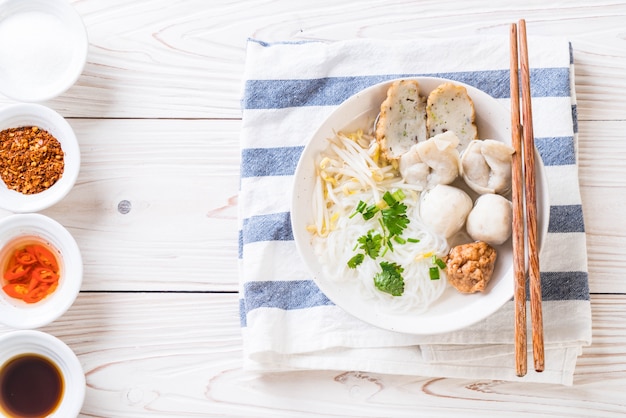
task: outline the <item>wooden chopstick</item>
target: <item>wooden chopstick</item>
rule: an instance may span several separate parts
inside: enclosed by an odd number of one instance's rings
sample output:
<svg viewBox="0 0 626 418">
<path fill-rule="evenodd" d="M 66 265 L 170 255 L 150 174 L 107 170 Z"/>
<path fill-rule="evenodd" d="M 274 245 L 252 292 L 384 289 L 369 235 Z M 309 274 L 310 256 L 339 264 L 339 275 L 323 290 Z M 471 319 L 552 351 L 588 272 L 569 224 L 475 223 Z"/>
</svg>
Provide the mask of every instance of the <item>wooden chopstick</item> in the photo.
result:
<svg viewBox="0 0 626 418">
<path fill-rule="evenodd" d="M 524 376 L 527 370 L 526 291 L 525 258 L 525 234 L 528 239 L 528 253 L 529 283 L 531 307 L 531 322 L 533 346 L 534 368 L 539 372 L 544 370 L 543 326 L 541 302 L 541 289 L 537 243 L 537 220 L 534 149 L 534 134 L 532 124 L 532 114 L 527 42 L 525 20 L 519 20 L 520 60 L 522 84 L 522 127 L 520 123 L 519 86 L 518 71 L 518 36 L 516 24 L 511 24 L 510 33 L 511 124 L 512 130 L 512 144 L 515 151 L 512 160 L 513 252 L 515 323 L 515 352 L 516 372 L 517 376 Z M 526 210 L 526 218 L 524 218 L 524 206 Z"/>
<path fill-rule="evenodd" d="M 544 353 L 541 286 L 538 251 L 537 246 L 537 213 L 536 200 L 534 136 L 533 128 L 530 83 L 530 77 L 526 28 L 525 20 L 521 19 L 519 24 L 521 77 L 522 97 L 522 119 L 523 129 L 525 189 L 526 213 L 526 226 L 528 245 L 528 266 L 533 352 L 535 370 L 539 372 L 544 371 Z"/>
<path fill-rule="evenodd" d="M 520 117 L 518 66 L 518 49 L 517 26 L 514 22 L 510 28 L 510 69 L 512 145 L 515 151 L 512 157 L 512 200 L 513 212 L 512 217 L 513 229 L 512 236 L 514 283 L 515 338 L 515 352 L 516 374 L 521 377 L 527 373 L 526 289 L 525 264 L 524 256 L 525 252 L 524 235 L 525 228 L 524 217 L 522 161 L 522 149 Z"/>
</svg>

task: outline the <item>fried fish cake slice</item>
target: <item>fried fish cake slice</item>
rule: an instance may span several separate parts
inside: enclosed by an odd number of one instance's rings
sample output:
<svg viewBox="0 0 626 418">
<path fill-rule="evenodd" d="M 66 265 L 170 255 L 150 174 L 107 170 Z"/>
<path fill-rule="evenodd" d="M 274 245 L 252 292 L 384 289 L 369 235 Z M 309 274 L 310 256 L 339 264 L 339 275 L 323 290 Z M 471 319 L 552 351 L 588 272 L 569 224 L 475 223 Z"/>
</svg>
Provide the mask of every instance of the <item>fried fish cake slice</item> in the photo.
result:
<svg viewBox="0 0 626 418">
<path fill-rule="evenodd" d="M 396 160 L 416 143 L 427 139 L 426 120 L 426 107 L 425 98 L 419 94 L 419 83 L 415 80 L 396 80 L 388 89 L 386 99 L 382 102 L 378 121 L 376 125 L 376 138 L 387 160 Z"/>
<path fill-rule="evenodd" d="M 475 111 L 473 102 L 466 90 L 465 87 L 448 82 L 440 85 L 429 94 L 426 107 L 428 136 L 432 137 L 438 134 L 449 131 L 453 131 L 460 140 L 459 150 L 465 149 L 470 141 L 478 138 L 477 128 L 475 124 Z"/>
</svg>

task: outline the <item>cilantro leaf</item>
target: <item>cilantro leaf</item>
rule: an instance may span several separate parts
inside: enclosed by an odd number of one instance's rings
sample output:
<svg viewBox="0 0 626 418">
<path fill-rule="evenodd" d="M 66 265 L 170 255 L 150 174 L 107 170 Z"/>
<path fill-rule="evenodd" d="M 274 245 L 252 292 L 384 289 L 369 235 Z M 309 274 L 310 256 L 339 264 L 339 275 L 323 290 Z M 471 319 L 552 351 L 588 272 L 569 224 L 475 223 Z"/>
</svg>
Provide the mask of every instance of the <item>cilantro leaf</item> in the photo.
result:
<svg viewBox="0 0 626 418">
<path fill-rule="evenodd" d="M 360 253 L 352 257 L 347 263 L 348 267 L 354 269 L 364 261 L 364 254 Z"/>
<path fill-rule="evenodd" d="M 384 261 L 380 263 L 381 271 L 374 276 L 374 283 L 377 288 L 383 292 L 389 293 L 393 296 L 401 296 L 404 291 L 404 280 L 401 274 L 404 270 L 402 267 L 395 263 Z"/>
<path fill-rule="evenodd" d="M 379 234 L 372 235 L 373 231 L 369 231 L 367 234 L 362 236 L 358 238 L 359 248 L 363 250 L 370 258 L 375 259 L 379 255 L 382 244 L 382 236 Z"/>
<path fill-rule="evenodd" d="M 409 220 L 406 214 L 407 206 L 399 202 L 395 202 L 394 205 L 387 208 L 381 211 L 383 223 L 388 231 L 389 233 L 389 237 L 400 236 L 409 223 Z"/>
<path fill-rule="evenodd" d="M 381 230 L 373 229 L 366 234 L 359 237 L 353 251 L 358 249 L 362 251 L 352 257 L 347 263 L 349 267 L 354 269 L 362 263 L 367 256 L 375 260 L 379 257 L 384 257 L 387 251 L 393 251 L 394 242 L 401 245 L 407 242 L 419 242 L 419 239 L 411 238 L 406 239 L 401 236 L 410 221 L 407 215 L 407 205 L 400 202 L 406 197 L 403 190 L 399 189 L 392 193 L 388 191 L 383 194 L 381 202 L 370 204 L 360 200 L 350 218 L 360 213 L 366 221 L 376 217 Z M 401 296 L 404 292 L 405 283 L 402 274 L 405 270 L 399 264 L 383 261 L 380 264 L 381 271 L 375 274 L 373 279 L 375 285 L 380 291 L 385 292 L 393 296 Z"/>
</svg>

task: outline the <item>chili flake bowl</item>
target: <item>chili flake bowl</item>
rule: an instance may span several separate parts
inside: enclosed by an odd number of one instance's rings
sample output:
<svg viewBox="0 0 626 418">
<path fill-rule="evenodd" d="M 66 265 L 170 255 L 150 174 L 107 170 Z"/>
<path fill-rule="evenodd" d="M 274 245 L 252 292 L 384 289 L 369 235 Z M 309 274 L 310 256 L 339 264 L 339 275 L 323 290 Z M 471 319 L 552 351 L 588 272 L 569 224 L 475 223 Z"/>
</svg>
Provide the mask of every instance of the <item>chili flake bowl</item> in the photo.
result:
<svg viewBox="0 0 626 418">
<path fill-rule="evenodd" d="M 88 38 L 86 29 L 81 17 L 67 0 L 0 0 L 0 39 L 8 40 L 0 43 L 0 92 L 12 99 L 23 102 L 38 102 L 51 99 L 63 93 L 73 85 L 81 74 L 86 62 L 88 50 Z"/>
<path fill-rule="evenodd" d="M 12 145 L 0 138 L 0 208 L 16 213 L 36 212 L 47 208 L 57 203 L 66 196 L 73 187 L 79 174 L 81 158 L 79 145 L 74 132 L 69 124 L 60 114 L 45 106 L 38 104 L 14 104 L 0 110 L 0 132 L 14 128 L 35 126 L 54 136 L 61 146 L 64 164 L 62 175 L 54 184 L 45 190 L 32 194 L 27 194 L 12 189 L 5 182 L 4 170 L 12 169 L 12 162 L 7 157 L 10 152 L 6 147 Z"/>
<path fill-rule="evenodd" d="M 83 269 L 82 258 L 77 244 L 73 237 L 66 228 L 56 221 L 42 214 L 16 214 L 0 219 L 0 282 L 0 322 L 10 327 L 18 329 L 32 329 L 44 326 L 54 321 L 64 314 L 74 302 L 78 294 L 82 283 Z M 11 269 L 11 258 L 16 250 L 33 243 L 43 245 L 55 256 L 58 266 L 58 283 L 55 289 L 45 297 L 37 302 L 29 303 L 9 295 L 3 287 L 10 283 L 5 272 Z"/>
<path fill-rule="evenodd" d="M 71 348 L 58 338 L 44 332 L 33 330 L 21 330 L 10 332 L 0 337 L 0 372 L 3 376 L 3 383 L 11 388 L 11 381 L 17 379 L 22 383 L 29 378 L 34 379 L 42 375 L 38 373 L 39 368 L 30 368 L 32 374 L 26 375 L 19 375 L 20 368 L 14 366 L 16 361 L 35 357 L 45 360 L 52 368 L 61 384 L 60 390 L 55 398 L 51 399 L 48 391 L 45 398 L 48 404 L 52 400 L 51 411 L 44 415 L 50 418 L 78 417 L 83 405 L 86 389 L 86 383 L 84 371 L 78 358 Z M 12 406 L 9 399 L 0 399 L 0 416 L 13 416 L 13 411 L 6 411 L 7 407 Z M 37 385 L 29 386 L 35 391 L 50 390 L 50 386 Z M 27 407 L 31 413 L 34 407 L 43 407 L 29 398 Z M 50 377 L 48 373 L 45 380 L 50 385 Z M 23 363 L 25 367 L 29 367 L 28 363 Z M 20 390 L 19 383 L 16 390 Z"/>
</svg>

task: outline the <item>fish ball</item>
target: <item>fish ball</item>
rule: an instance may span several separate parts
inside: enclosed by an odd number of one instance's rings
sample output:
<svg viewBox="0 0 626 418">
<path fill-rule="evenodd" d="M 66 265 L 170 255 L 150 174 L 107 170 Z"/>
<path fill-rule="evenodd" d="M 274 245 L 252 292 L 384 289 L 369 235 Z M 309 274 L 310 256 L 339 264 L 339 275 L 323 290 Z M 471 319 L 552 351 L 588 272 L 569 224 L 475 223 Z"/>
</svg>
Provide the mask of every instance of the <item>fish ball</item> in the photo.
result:
<svg viewBox="0 0 626 418">
<path fill-rule="evenodd" d="M 431 227 L 434 232 L 447 238 L 451 237 L 463 228 L 467 217 L 472 207 L 472 201 L 468 194 L 456 187 L 441 184 L 436 186 L 428 192 L 422 194 L 422 200 L 420 206 L 420 215 L 424 223 Z"/>
<path fill-rule="evenodd" d="M 477 199 L 473 208 L 467 218 L 466 229 L 471 238 L 477 241 L 484 241 L 492 245 L 499 245 L 503 243 L 511 236 L 512 230 L 512 205 L 509 200 L 500 195 L 494 194 L 484 194 Z"/>
</svg>

